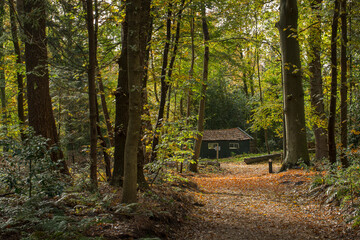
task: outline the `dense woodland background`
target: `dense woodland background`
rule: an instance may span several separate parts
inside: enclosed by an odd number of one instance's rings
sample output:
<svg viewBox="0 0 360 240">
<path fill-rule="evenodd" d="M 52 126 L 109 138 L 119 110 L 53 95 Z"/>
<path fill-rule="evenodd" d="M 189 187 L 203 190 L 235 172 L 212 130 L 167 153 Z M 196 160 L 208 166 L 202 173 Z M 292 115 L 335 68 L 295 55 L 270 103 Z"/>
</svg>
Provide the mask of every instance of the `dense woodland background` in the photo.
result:
<svg viewBox="0 0 360 240">
<path fill-rule="evenodd" d="M 360 77 L 360 2 L 351 0 L 252 1 L 214 0 L 208 1 L 192 0 L 130 0 L 126 1 L 106 0 L 0 0 L 0 88 L 1 110 L 1 197 L 14 196 L 33 197 L 38 195 L 52 197 L 63 193 L 71 185 L 83 184 L 83 188 L 97 192 L 99 184 L 123 188 L 122 202 L 128 203 L 137 202 L 137 189 L 148 189 L 160 178 L 172 178 L 166 170 L 170 164 L 177 165 L 177 171 L 197 171 L 202 133 L 204 129 L 220 129 L 240 127 L 253 135 L 257 153 L 284 152 L 283 169 L 307 165 L 328 171 L 331 181 L 318 183 L 329 186 L 339 182 L 339 198 L 357 199 L 360 191 L 359 158 L 360 123 L 359 81 Z M 285 53 L 296 54 L 296 49 L 285 43 L 288 39 L 299 45 L 299 62 L 285 61 Z M 298 123 L 303 107 L 305 119 L 298 133 L 285 121 Z M 288 105 L 287 100 L 296 99 L 298 106 Z M 315 148 L 315 154 L 309 154 L 306 148 Z M 297 87 L 301 92 L 288 93 Z M 301 144 L 292 141 L 301 138 Z M 285 80 L 290 76 L 298 80 Z"/>
</svg>

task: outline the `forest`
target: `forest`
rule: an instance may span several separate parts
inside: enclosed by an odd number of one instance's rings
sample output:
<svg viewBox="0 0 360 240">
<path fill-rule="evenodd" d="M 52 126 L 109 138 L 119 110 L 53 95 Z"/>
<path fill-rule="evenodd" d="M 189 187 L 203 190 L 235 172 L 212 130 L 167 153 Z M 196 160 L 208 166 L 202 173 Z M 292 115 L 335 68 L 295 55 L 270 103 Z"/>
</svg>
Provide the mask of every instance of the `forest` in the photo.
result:
<svg viewBox="0 0 360 240">
<path fill-rule="evenodd" d="M 50 0 L 0 0 L 0 239 L 355 239 L 360 236 L 360 97 L 360 2 L 355 0 Z M 206 134 L 239 129 L 249 140 L 249 148 L 231 138 L 229 157 L 219 159 L 219 151 L 225 154 L 226 149 L 212 138 Z M 260 157 L 267 162 L 246 165 L 243 159 Z M 211 151 L 217 159 L 204 158 L 204 151 Z M 280 158 L 267 161 L 277 154 Z"/>
</svg>

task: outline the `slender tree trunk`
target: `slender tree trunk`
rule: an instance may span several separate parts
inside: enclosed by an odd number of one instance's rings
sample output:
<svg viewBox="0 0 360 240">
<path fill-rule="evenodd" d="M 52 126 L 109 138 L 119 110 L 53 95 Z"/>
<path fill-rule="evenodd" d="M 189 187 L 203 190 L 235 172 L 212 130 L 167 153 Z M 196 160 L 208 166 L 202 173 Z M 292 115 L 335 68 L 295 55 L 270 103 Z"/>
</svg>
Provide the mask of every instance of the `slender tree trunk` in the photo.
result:
<svg viewBox="0 0 360 240">
<path fill-rule="evenodd" d="M 243 66 L 244 70 L 243 71 L 243 78 L 242 76 L 243 84 L 243 90 L 245 94 L 245 95 L 247 98 L 249 94 L 248 91 L 248 85 L 247 81 L 248 83 L 247 77 L 248 79 L 247 70 L 246 62 Z M 240 54 L 240 58 L 243 63 L 244 55 L 242 51 Z"/>
<path fill-rule="evenodd" d="M 96 88 L 95 81 L 96 75 L 95 77 L 96 71 L 96 50 L 95 35 L 94 26 L 93 21 L 94 23 L 93 6 L 93 0 L 86 0 L 87 24 L 88 31 L 89 53 L 88 79 L 89 108 L 90 112 L 90 176 L 92 187 L 96 190 L 98 186 L 97 175 L 97 132 L 96 115 L 97 117 L 96 108 Z"/>
<path fill-rule="evenodd" d="M 328 126 L 328 139 L 329 155 L 329 159 L 332 164 L 336 163 L 336 149 L 335 132 L 336 110 L 337 86 L 337 74 L 338 76 L 337 67 L 337 42 L 336 44 L 337 39 L 338 21 L 339 17 L 340 5 L 338 0 L 334 0 L 334 12 L 332 25 L 331 44 L 331 89 L 330 106 Z"/>
<path fill-rule="evenodd" d="M 1 104 L 2 120 L 2 124 L 4 127 L 3 131 L 7 132 L 7 124 L 6 103 L 6 97 L 5 88 L 6 84 L 5 77 L 5 61 L 4 55 L 5 57 L 4 50 L 5 50 L 3 45 L 4 43 L 4 36 L 5 32 L 4 28 L 5 8 L 5 2 L 1 0 L 0 5 L 0 94 Z"/>
<path fill-rule="evenodd" d="M 24 31 L 26 36 L 25 47 L 25 55 L 27 78 L 27 87 L 28 107 L 29 125 L 34 128 L 36 134 L 41 135 L 49 140 L 48 142 L 49 146 L 58 145 L 59 141 L 52 108 L 52 104 L 49 89 L 49 79 L 46 33 L 46 0 L 40 0 L 36 1 L 24 1 L 24 14 L 23 19 L 27 19 L 24 22 Z M 58 148 L 52 152 L 51 157 L 53 161 L 58 161 L 63 158 L 63 154 L 60 148 Z M 62 160 L 61 165 L 63 173 L 69 174 L 66 162 Z"/>
<path fill-rule="evenodd" d="M 311 0 L 311 7 L 315 17 L 312 21 L 315 23 L 310 29 L 309 38 L 310 51 L 309 55 L 311 60 L 309 64 L 310 78 L 310 87 L 311 103 L 314 113 L 317 117 L 316 122 L 313 127 L 315 138 L 315 146 L 316 150 L 315 154 L 315 158 L 319 160 L 323 159 L 328 157 L 327 132 L 323 126 L 326 119 L 325 115 L 323 99 L 324 97 L 322 85 L 323 85 L 322 77 L 321 72 L 321 57 L 320 59 L 322 37 L 321 30 L 321 18 L 320 13 L 322 0 Z"/>
<path fill-rule="evenodd" d="M 302 84 L 302 80 L 299 43 L 297 37 L 298 24 L 297 23 L 298 17 L 297 0 L 280 0 L 280 20 L 278 23 L 278 27 L 280 34 L 280 39 L 282 54 L 282 63 L 284 87 L 285 109 L 284 108 L 287 139 L 287 154 L 281 169 L 282 170 L 293 167 L 301 161 L 302 161 L 309 166 L 309 156 L 307 146 L 305 121 L 304 106 L 304 94 Z"/>
<path fill-rule="evenodd" d="M 284 84 L 283 69 L 281 66 L 281 72 L 282 86 L 283 92 L 282 90 L 283 96 L 283 108 L 282 115 L 283 125 L 282 123 L 283 129 L 283 152 L 282 161 L 286 158 L 287 150 L 287 141 L 286 137 L 287 137 L 286 131 L 285 116 L 285 111 L 284 113 L 285 105 L 285 95 Z"/>
<path fill-rule="evenodd" d="M 96 109 L 97 117 L 96 115 L 97 125 L 97 132 L 98 138 L 100 142 L 101 149 L 104 157 L 105 169 L 107 180 L 108 181 L 112 180 L 111 179 L 111 158 L 107 151 L 108 147 L 107 148 L 106 140 L 103 135 L 100 126 L 100 116 L 99 112 L 97 98 L 96 101 Z"/>
<path fill-rule="evenodd" d="M 191 41 L 191 63 L 189 71 L 189 84 L 190 86 L 194 79 L 194 75 L 195 55 L 195 46 L 194 42 L 195 34 L 195 26 L 194 11 L 195 10 L 191 9 L 191 16 L 192 16 L 190 21 Z M 186 120 L 186 124 L 189 125 L 189 119 L 191 115 L 192 96 L 192 92 L 191 87 L 188 88 L 187 99 L 187 103 Z"/>
<path fill-rule="evenodd" d="M 207 21 L 206 16 L 206 10 L 204 2 L 202 2 L 202 23 L 204 38 L 204 53 L 203 72 L 202 87 L 201 92 L 201 96 L 199 108 L 198 120 L 198 124 L 197 129 L 199 133 L 196 138 L 195 141 L 193 161 L 189 166 L 189 170 L 193 172 L 198 172 L 198 159 L 200 155 L 200 151 L 202 142 L 202 135 L 204 130 L 205 108 L 206 92 L 208 76 L 209 51 L 209 43 L 210 37 L 208 29 Z"/>
<path fill-rule="evenodd" d="M 340 91 L 341 101 L 341 152 L 340 159 L 343 167 L 346 168 L 350 165 L 349 164 L 346 154 L 347 146 L 348 146 L 347 135 L 348 129 L 347 125 L 348 119 L 348 103 L 347 105 L 348 97 L 348 93 L 347 72 L 348 74 L 347 67 L 347 41 L 348 43 L 347 34 L 347 0 L 341 0 L 341 31 L 342 35 L 341 42 L 341 87 Z"/>
<path fill-rule="evenodd" d="M 140 48 L 144 50 L 144 71 L 142 83 L 142 94 L 141 98 L 142 102 L 142 115 L 147 115 L 146 119 L 142 119 L 142 124 L 140 133 L 141 137 L 139 140 L 138 149 L 139 149 L 138 154 L 138 159 L 137 180 L 139 189 L 143 190 L 150 189 L 149 185 L 145 177 L 144 172 L 144 165 L 147 159 L 146 145 L 147 139 L 146 137 L 143 137 L 145 131 L 151 132 L 152 126 L 150 119 L 150 113 L 148 107 L 144 108 L 144 104 L 148 104 L 147 89 L 148 75 L 150 52 L 152 33 L 153 27 L 152 29 L 153 19 L 151 16 L 148 24 L 148 28 L 142 28 L 141 35 L 147 36 L 147 38 L 142 39 L 141 44 L 147 46 Z"/>
<path fill-rule="evenodd" d="M 128 43 L 127 39 L 128 33 L 128 16 L 126 15 L 124 20 L 122 24 L 122 49 L 120 57 L 118 61 L 119 68 L 117 89 L 115 94 L 116 102 L 115 130 L 114 137 L 114 148 L 114 165 L 113 176 L 111 184 L 117 186 L 122 186 L 124 173 L 124 160 L 125 144 L 126 140 L 128 123 L 129 115 L 129 103 L 128 80 L 128 68 L 127 59 Z"/>
<path fill-rule="evenodd" d="M 98 57 L 96 57 L 96 77 L 100 94 L 101 104 L 107 129 L 108 134 L 111 147 L 112 146 L 114 146 L 114 142 L 113 129 L 110 119 L 110 115 L 108 109 L 105 95 L 105 91 L 102 79 L 100 68 L 99 69 Z M 98 25 L 99 18 L 98 1 L 96 0 L 95 1 L 95 45 L 97 50 L 98 44 Z M 97 56 L 97 52 L 96 50 L 96 54 Z"/>
<path fill-rule="evenodd" d="M 163 123 L 164 113 L 167 93 L 169 88 L 169 84 L 166 80 L 166 73 L 168 65 L 168 58 L 170 45 L 171 35 L 171 19 L 172 13 L 171 8 L 172 8 L 171 4 L 169 4 L 168 9 L 167 21 L 166 26 L 166 40 L 164 48 L 163 57 L 161 76 L 161 92 L 159 110 L 157 119 L 154 131 L 154 133 L 152 145 L 152 152 L 150 161 L 152 162 L 155 161 L 157 156 L 156 151 L 159 141 L 159 131 Z"/>
<path fill-rule="evenodd" d="M 171 82 L 171 80 L 173 69 L 175 63 L 178 47 L 180 36 L 181 21 L 183 8 L 185 2 L 186 1 L 182 0 L 181 4 L 180 9 L 177 15 L 178 17 L 176 29 L 175 40 L 174 38 L 173 49 L 169 65 L 168 72 L 167 77 L 168 75 L 168 81 Z M 168 104 L 167 115 L 167 119 L 169 119 L 170 113 L 171 92 L 171 86 L 169 86 L 168 93 Z M 174 93 L 175 95 L 175 91 L 174 89 Z"/>
<path fill-rule="evenodd" d="M 142 38 L 146 38 L 146 34 L 150 17 L 150 0 L 129 0 L 127 3 L 126 13 L 128 16 L 128 35 L 127 39 L 128 45 L 128 52 L 127 56 L 128 66 L 129 103 L 129 120 L 125 148 L 125 152 L 124 177 L 122 203 L 132 203 L 137 201 L 137 167 L 138 147 L 140 138 L 141 126 L 142 100 L 142 81 L 144 74 L 144 62 L 145 60 L 143 54 L 145 53 L 146 45 Z"/>
<path fill-rule="evenodd" d="M 255 49 L 256 61 L 257 73 L 259 89 L 260 101 L 261 104 L 263 104 L 263 97 L 261 81 L 260 66 L 260 60 L 259 47 L 257 42 L 256 45 L 256 51 Z M 267 128 L 264 128 L 264 137 L 266 149 L 267 153 L 270 154 L 270 150 L 268 140 L 268 132 Z M 256 29 L 256 41 L 258 41 L 258 27 L 257 14 L 255 15 Z"/>
<path fill-rule="evenodd" d="M 18 91 L 17 96 L 17 109 L 20 127 L 21 140 L 25 140 L 24 129 L 25 118 L 24 109 L 24 95 L 23 76 L 19 70 L 16 74 Z M 10 12 L 11 33 L 12 37 L 12 41 L 14 46 L 14 50 L 16 57 L 16 62 L 19 68 L 22 63 L 22 61 L 19 40 L 17 30 L 14 0 L 8 0 Z"/>
<path fill-rule="evenodd" d="M 95 24 L 94 28 L 95 48 L 95 74 L 98 85 L 100 92 L 101 105 L 102 107 L 106 124 L 109 138 L 111 147 L 113 145 L 113 132 L 108 111 L 107 106 L 102 78 L 98 62 L 98 56 L 97 52 L 98 44 L 98 22 L 99 14 L 98 5 L 98 1 L 94 0 L 95 14 Z M 108 149 L 106 138 L 103 135 L 100 126 L 100 114 L 98 104 L 97 95 L 95 99 L 96 101 L 96 115 L 97 129 L 97 133 L 104 159 L 106 176 L 108 181 L 112 180 L 111 179 L 111 158 L 107 151 Z"/>
<path fill-rule="evenodd" d="M 187 94 L 187 98 L 186 117 L 186 125 L 189 126 L 190 122 L 191 111 L 192 99 L 192 91 L 191 86 L 193 82 L 194 78 L 194 74 L 195 54 L 195 46 L 194 42 L 195 34 L 194 35 L 195 30 L 195 26 L 194 11 L 192 7 L 191 9 L 190 29 L 191 39 L 191 63 L 189 71 L 189 76 Z M 183 169 L 183 162 L 181 162 L 179 172 L 182 173 Z"/>
<path fill-rule="evenodd" d="M 167 97 L 168 98 L 167 102 L 166 113 L 166 122 L 170 121 L 169 120 L 170 115 L 171 99 L 172 88 L 171 85 L 169 85 Z"/>
</svg>

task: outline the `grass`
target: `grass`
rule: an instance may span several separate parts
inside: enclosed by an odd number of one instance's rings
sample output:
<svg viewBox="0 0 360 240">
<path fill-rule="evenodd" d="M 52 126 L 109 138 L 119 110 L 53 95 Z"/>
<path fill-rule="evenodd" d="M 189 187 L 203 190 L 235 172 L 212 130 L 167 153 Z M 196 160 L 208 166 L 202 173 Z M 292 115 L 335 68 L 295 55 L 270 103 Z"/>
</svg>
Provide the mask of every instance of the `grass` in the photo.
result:
<svg viewBox="0 0 360 240">
<path fill-rule="evenodd" d="M 222 162 L 243 162 L 244 160 L 244 158 L 256 157 L 258 156 L 267 155 L 267 153 L 243 153 L 245 154 L 237 155 L 232 157 L 226 158 L 220 158 L 219 160 L 220 164 Z M 201 162 L 212 161 L 216 161 L 216 159 L 201 159 Z M 271 154 L 279 153 L 274 151 L 275 152 L 271 152 Z"/>
</svg>

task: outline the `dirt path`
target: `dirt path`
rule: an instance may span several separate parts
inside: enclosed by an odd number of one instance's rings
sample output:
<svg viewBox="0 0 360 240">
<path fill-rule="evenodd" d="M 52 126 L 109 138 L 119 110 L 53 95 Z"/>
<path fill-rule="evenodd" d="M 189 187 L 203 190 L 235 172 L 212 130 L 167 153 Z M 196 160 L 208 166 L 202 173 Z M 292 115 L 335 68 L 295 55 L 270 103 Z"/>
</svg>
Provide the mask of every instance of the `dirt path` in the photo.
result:
<svg viewBox="0 0 360 240">
<path fill-rule="evenodd" d="M 360 239 L 360 234 L 350 230 L 344 223 L 340 223 L 339 213 L 312 201 L 307 197 L 303 197 L 309 186 L 310 178 L 315 173 L 307 173 L 301 170 L 293 170 L 278 174 L 269 174 L 267 164 L 255 165 L 248 165 L 232 163 L 225 163 L 220 166 L 226 170 L 222 173 L 196 175 L 191 178 L 200 186 L 200 191 L 194 193 L 199 205 L 182 228 L 171 238 L 176 239 L 194 239 L 198 240 L 203 239 L 211 240 L 212 239 L 255 240 L 302 239 Z"/>
</svg>

